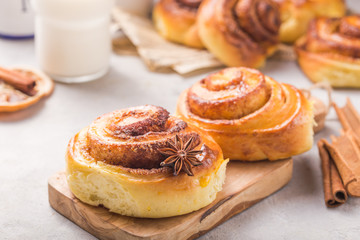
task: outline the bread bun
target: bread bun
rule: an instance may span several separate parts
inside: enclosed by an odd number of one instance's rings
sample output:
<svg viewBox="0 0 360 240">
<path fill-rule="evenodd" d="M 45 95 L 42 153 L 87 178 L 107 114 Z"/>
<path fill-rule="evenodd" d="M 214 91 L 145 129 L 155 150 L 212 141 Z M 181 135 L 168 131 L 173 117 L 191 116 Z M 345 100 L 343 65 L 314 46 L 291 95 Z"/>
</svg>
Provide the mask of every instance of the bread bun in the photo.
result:
<svg viewBox="0 0 360 240">
<path fill-rule="evenodd" d="M 202 48 L 204 47 L 199 37 L 198 33 L 198 29 L 196 25 L 196 17 L 198 8 L 202 0 L 159 0 L 155 6 L 153 12 L 153 19 L 155 27 L 162 36 L 167 39 L 174 42 L 186 45 L 191 47 Z"/>
<path fill-rule="evenodd" d="M 313 107 L 311 102 L 307 100 L 301 91 L 290 85 L 279 83 L 255 69 L 243 68 L 228 68 L 210 75 L 183 92 L 178 100 L 177 115 L 189 124 L 208 132 L 221 147 L 225 157 L 232 160 L 253 161 L 268 159 L 277 160 L 287 158 L 304 152 L 312 148 L 313 138 Z"/>
<path fill-rule="evenodd" d="M 319 18 L 311 22 L 309 29 L 307 34 L 296 42 L 295 48 L 298 58 L 299 65 L 310 80 L 314 82 L 328 82 L 334 87 L 360 87 L 360 16 L 348 16 L 341 18 Z"/>
<path fill-rule="evenodd" d="M 147 105 L 115 111 L 104 115 L 98 118 L 89 126 L 83 129 L 72 138 L 69 143 L 66 156 L 68 185 L 75 196 L 83 202 L 96 206 L 101 205 L 116 213 L 129 216 L 147 218 L 159 218 L 180 215 L 195 211 L 211 203 L 221 189 L 224 181 L 227 161 L 223 159 L 222 150 L 209 135 L 198 129 L 188 126 L 184 121 L 172 116 L 163 108 Z M 163 165 L 164 161 L 174 160 L 174 156 L 167 158 L 164 154 L 169 148 L 173 149 L 174 145 L 181 145 L 186 149 L 188 158 L 202 164 L 190 165 L 185 160 Z M 191 157 L 189 151 L 190 147 L 195 149 Z M 176 173 L 173 168 L 181 169 Z M 184 144 L 191 139 L 192 143 Z"/>
<path fill-rule="evenodd" d="M 197 23 L 200 37 L 205 47 L 227 66 L 235 66 L 258 67 L 262 66 L 267 56 L 271 55 L 275 51 L 278 40 L 278 32 L 280 25 L 280 16 L 276 4 L 268 0 L 204 0 L 201 4 L 198 13 Z"/>
<path fill-rule="evenodd" d="M 281 42 L 289 43 L 293 43 L 299 38 L 306 33 L 309 24 L 311 20 L 317 17 L 341 17 L 345 15 L 346 9 L 344 0 L 272 0 L 279 5 L 280 12 L 281 16 L 280 39 Z"/>
</svg>

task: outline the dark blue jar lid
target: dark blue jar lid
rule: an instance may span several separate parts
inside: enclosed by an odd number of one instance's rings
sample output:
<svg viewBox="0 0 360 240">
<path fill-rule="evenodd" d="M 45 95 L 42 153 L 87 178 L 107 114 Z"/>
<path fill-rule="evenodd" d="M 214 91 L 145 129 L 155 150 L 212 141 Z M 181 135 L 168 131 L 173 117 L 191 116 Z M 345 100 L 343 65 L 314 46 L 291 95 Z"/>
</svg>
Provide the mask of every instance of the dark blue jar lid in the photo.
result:
<svg viewBox="0 0 360 240">
<path fill-rule="evenodd" d="M 24 35 L 17 35 L 5 34 L 0 32 L 0 38 L 8 39 L 10 40 L 14 40 L 29 39 L 34 38 L 34 34 Z"/>
</svg>

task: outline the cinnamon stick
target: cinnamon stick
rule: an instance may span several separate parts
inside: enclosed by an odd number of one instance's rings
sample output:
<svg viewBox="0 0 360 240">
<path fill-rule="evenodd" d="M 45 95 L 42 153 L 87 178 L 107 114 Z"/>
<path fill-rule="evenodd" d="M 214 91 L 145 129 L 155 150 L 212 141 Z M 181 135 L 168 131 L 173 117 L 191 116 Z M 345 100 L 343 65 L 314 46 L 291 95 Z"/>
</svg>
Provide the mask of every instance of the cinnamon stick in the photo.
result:
<svg viewBox="0 0 360 240">
<path fill-rule="evenodd" d="M 0 67 L 0 80 L 2 80 L 16 89 L 30 96 L 34 96 L 36 93 L 35 87 L 36 83 L 33 79 L 23 74 L 3 68 Z"/>
<path fill-rule="evenodd" d="M 334 103 L 333 104 L 339 119 L 345 131 L 352 131 L 359 147 L 360 149 L 360 116 L 359 114 L 354 107 L 349 98 L 348 97 L 345 106 L 341 108 L 339 107 Z"/>
<path fill-rule="evenodd" d="M 356 143 L 354 135 L 351 131 L 342 132 L 339 137 L 332 136 L 332 145 L 325 141 L 325 145 L 335 163 L 345 187 L 348 194 L 352 196 L 360 197 L 360 150 Z"/>
<path fill-rule="evenodd" d="M 340 177 L 339 173 L 328 151 L 325 146 L 326 139 L 322 139 L 317 143 L 321 162 L 323 177 L 324 195 L 325 203 L 327 207 L 335 207 L 339 206 L 343 204 L 347 201 L 347 194 L 342 181 Z"/>
</svg>

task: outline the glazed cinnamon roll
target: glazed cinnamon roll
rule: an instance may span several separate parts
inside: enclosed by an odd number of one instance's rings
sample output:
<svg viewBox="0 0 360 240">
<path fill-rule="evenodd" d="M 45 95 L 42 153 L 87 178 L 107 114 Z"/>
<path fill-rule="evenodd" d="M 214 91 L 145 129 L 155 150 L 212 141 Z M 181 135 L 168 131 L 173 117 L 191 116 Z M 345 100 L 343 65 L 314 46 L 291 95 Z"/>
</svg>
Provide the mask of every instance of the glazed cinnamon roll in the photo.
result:
<svg viewBox="0 0 360 240">
<path fill-rule="evenodd" d="M 204 47 L 199 37 L 198 33 L 198 29 L 196 25 L 196 19 L 197 11 L 199 7 L 202 0 L 160 0 L 155 6 L 153 12 L 153 20 L 156 28 L 161 35 L 165 38 L 171 41 L 186 45 L 191 47 L 202 48 Z"/>
<path fill-rule="evenodd" d="M 360 87 L 360 16 L 348 16 L 341 18 L 318 18 L 310 23 L 308 34 L 297 41 L 295 47 L 300 66 L 309 79 L 315 82 L 328 82 L 335 87 Z"/>
<path fill-rule="evenodd" d="M 220 61 L 229 66 L 235 66 L 258 67 L 263 65 L 265 58 L 269 55 L 273 53 L 278 42 L 278 32 L 280 25 L 280 16 L 276 4 L 268 0 L 204 0 L 201 5 L 198 12 L 198 25 L 200 38 L 207 49 L 215 55 Z"/>
<path fill-rule="evenodd" d="M 204 132 L 191 126 L 178 118 L 171 116 L 164 108 L 146 105 L 116 111 L 103 115 L 78 133 L 70 140 L 66 155 L 68 184 L 74 195 L 82 201 L 91 205 L 102 205 L 113 212 L 129 216 L 148 218 L 156 218 L 167 217 L 184 214 L 197 210 L 209 204 L 215 199 L 217 192 L 221 190 L 225 177 L 226 162 L 223 158 L 222 150 L 210 136 Z"/>
<path fill-rule="evenodd" d="M 309 24 L 311 20 L 317 17 L 341 17 L 345 15 L 346 9 L 344 0 L 271 0 L 278 4 L 280 11 L 281 18 L 280 37 L 280 42 L 291 43 L 295 42 L 298 38 L 305 34 Z"/>
<path fill-rule="evenodd" d="M 228 68 L 210 75 L 183 92 L 178 100 L 177 115 L 189 124 L 208 132 L 221 147 L 225 157 L 233 160 L 252 161 L 268 159 L 275 160 L 287 158 L 304 152 L 312 148 L 313 138 L 313 116 L 312 105 L 300 91 L 291 85 L 279 83 L 269 77 L 254 69 L 244 68 Z"/>
</svg>

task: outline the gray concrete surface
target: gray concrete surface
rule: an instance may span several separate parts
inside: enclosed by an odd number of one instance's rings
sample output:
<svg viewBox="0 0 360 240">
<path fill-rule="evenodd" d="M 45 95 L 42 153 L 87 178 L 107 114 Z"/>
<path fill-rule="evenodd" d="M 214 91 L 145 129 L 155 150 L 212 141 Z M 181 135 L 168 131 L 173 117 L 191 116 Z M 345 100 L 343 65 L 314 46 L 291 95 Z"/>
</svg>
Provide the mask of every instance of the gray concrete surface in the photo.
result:
<svg viewBox="0 0 360 240">
<path fill-rule="evenodd" d="M 11 114 L 0 114 L 0 195 L 0 239 L 95 239 L 95 238 L 53 210 L 48 204 L 47 187 L 47 178 L 65 167 L 64 156 L 68 140 L 79 130 L 93 121 L 97 116 L 116 109 L 143 104 L 153 104 L 162 106 L 174 113 L 177 98 L 180 92 L 204 76 L 205 74 L 185 78 L 175 74 L 150 73 L 138 57 L 112 55 L 111 70 L 107 76 L 97 81 L 75 85 L 57 84 L 53 96 L 25 110 Z M 311 151 L 295 157 L 293 178 L 289 184 L 280 191 L 226 222 L 200 238 L 207 239 L 360 239 L 360 199 L 352 198 L 344 205 L 335 209 L 327 209 L 324 204 L 320 165 L 317 148 L 313 147 Z M 0 40 L 0 66 L 9 66 L 21 64 L 36 66 L 33 41 L 12 41 Z M 311 85 L 295 63 L 270 61 L 261 71 L 281 82 L 289 83 L 301 88 L 305 88 Z M 348 90 L 335 90 L 333 99 L 341 105 L 345 104 L 345 98 L 349 96 L 360 112 L 360 90 Z M 331 111 L 327 119 L 325 130 L 315 136 L 315 140 L 338 133 L 340 126 L 334 111 Z M 354 0 L 348 2 L 360 12 L 359 2 Z M 321 91 L 315 91 L 319 97 L 326 100 L 326 94 Z"/>
</svg>

